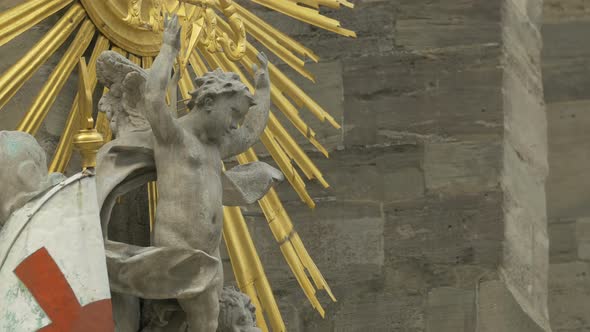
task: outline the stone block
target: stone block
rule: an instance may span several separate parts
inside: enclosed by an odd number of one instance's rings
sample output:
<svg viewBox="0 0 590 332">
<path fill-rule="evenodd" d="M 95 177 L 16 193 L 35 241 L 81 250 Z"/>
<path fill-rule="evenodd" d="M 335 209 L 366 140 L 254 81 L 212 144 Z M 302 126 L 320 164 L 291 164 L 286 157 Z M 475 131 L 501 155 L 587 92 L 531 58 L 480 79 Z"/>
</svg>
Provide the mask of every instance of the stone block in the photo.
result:
<svg viewBox="0 0 590 332">
<path fill-rule="evenodd" d="M 551 244 L 550 249 L 550 259 L 552 263 L 573 261 L 577 259 L 578 251 L 578 242 L 576 238 L 576 226 L 575 222 L 570 224 L 552 224 L 548 226 L 549 236 L 549 240 Z"/>
<path fill-rule="evenodd" d="M 529 165 L 530 167 L 539 170 L 534 174 L 542 177 L 544 179 L 548 170 L 548 162 L 547 158 L 548 150 L 547 143 L 548 137 L 547 130 L 548 126 L 543 101 L 542 91 L 531 89 L 514 72 L 508 71 L 504 74 L 504 130 L 505 144 L 509 144 L 517 151 L 520 161 Z"/>
<path fill-rule="evenodd" d="M 330 188 L 324 189 L 318 183 L 308 182 L 307 189 L 311 196 L 319 201 L 330 200 L 351 201 L 349 200 L 384 202 L 409 200 L 422 197 L 424 193 L 424 178 L 422 168 L 423 150 L 421 146 L 411 145 L 399 145 L 401 146 L 378 147 L 367 149 L 356 148 L 333 152 L 329 160 L 317 154 L 311 155 L 312 159 L 323 173 L 325 179 L 330 184 Z M 283 201 L 301 201 L 295 193 L 286 182 L 280 186 L 278 191 Z"/>
<path fill-rule="evenodd" d="M 590 93 L 584 87 L 589 85 L 590 69 L 590 61 L 587 56 L 582 58 L 566 58 L 558 62 L 548 63 L 543 66 L 543 79 L 545 95 L 545 100 L 548 104 L 590 99 Z"/>
<path fill-rule="evenodd" d="M 471 332 L 475 330 L 475 287 L 471 290 L 467 290 L 448 287 L 432 289 L 428 294 L 426 310 L 426 332 Z"/>
<path fill-rule="evenodd" d="M 495 280 L 493 281 L 487 281 L 480 284 L 477 300 L 477 327 L 476 331 L 483 332 L 512 331 L 517 332 L 538 332 L 549 331 L 540 326 L 530 318 L 517 302 L 502 281 Z"/>
<path fill-rule="evenodd" d="M 590 218 L 580 218 L 576 223 L 576 237 L 578 248 L 578 258 L 582 260 L 589 261 L 590 259 Z"/>
<path fill-rule="evenodd" d="M 573 21 L 582 21 L 590 19 L 590 4 L 585 0 L 544 0 L 543 19 L 544 25 L 550 24 L 554 24 Z"/>
<path fill-rule="evenodd" d="M 503 236 L 502 213 L 501 203 L 502 195 L 498 192 L 475 194 L 444 198 L 435 198 L 429 197 L 424 200 L 389 204 L 384 207 L 386 222 L 384 231 L 385 247 L 385 256 L 388 263 L 400 264 L 408 260 L 422 261 L 426 264 L 462 265 L 473 264 L 485 267 L 497 266 L 501 252 L 501 243 Z"/>
<path fill-rule="evenodd" d="M 293 203 L 285 205 L 296 230 L 300 236 L 308 252 L 330 285 L 334 286 L 373 279 L 380 276 L 384 259 L 383 226 L 383 221 L 380 204 L 367 202 L 346 202 L 338 201 L 319 204 L 313 211 L 300 204 Z M 273 285 L 279 289 L 298 289 L 291 271 L 283 257 L 266 221 L 261 217 L 249 217 L 248 225 L 267 274 Z"/>
<path fill-rule="evenodd" d="M 500 29 L 499 20 L 501 1 L 480 1 L 458 2 L 441 1 L 435 2 L 409 1 L 400 1 L 398 18 L 396 22 L 396 44 L 404 48 L 415 50 L 438 48 L 469 46 L 476 44 L 500 43 Z"/>
<path fill-rule="evenodd" d="M 590 54 L 590 47 L 586 41 L 586 36 L 585 32 L 590 28 L 590 21 L 566 21 L 564 22 L 544 23 L 542 28 L 543 42 L 544 46 L 543 51 L 543 61 L 544 67 L 547 65 L 552 66 L 565 63 L 569 60 L 577 58 L 587 58 Z M 578 12 L 584 13 L 583 9 Z"/>
<path fill-rule="evenodd" d="M 499 143 L 490 140 L 485 142 L 457 142 L 425 143 L 425 160 L 424 164 L 425 182 L 427 190 L 431 192 L 455 195 L 493 190 L 499 186 L 500 163 L 501 147 Z"/>
<path fill-rule="evenodd" d="M 439 141 L 462 136 L 498 135 L 502 132 L 501 79 L 501 71 L 498 67 L 499 47 L 473 49 L 463 52 L 447 52 L 397 55 L 348 59 L 343 60 L 344 70 L 344 138 L 346 146 L 381 144 L 398 144 L 406 142 Z"/>
<path fill-rule="evenodd" d="M 590 329 L 590 319 L 588 315 L 590 311 L 590 265 L 586 262 L 572 262 L 568 263 L 551 264 L 550 269 L 549 287 L 550 291 L 549 302 L 548 300 L 552 327 L 554 331 L 582 331 Z"/>
<path fill-rule="evenodd" d="M 590 132 L 588 128 L 590 124 L 590 114 L 587 110 L 590 106 L 590 101 L 572 101 L 574 102 L 556 103 L 548 104 L 547 113 L 549 128 L 549 156 L 550 172 L 546 183 L 547 197 L 547 213 L 550 218 L 573 219 L 590 215 L 590 206 L 587 195 L 590 184 L 590 174 L 586 166 L 590 164 Z"/>
<path fill-rule="evenodd" d="M 323 60 L 328 60 L 342 58 L 350 58 L 362 56 L 381 54 L 391 54 L 394 50 L 396 3 L 391 1 L 364 1 L 355 3 L 355 9 L 342 8 L 338 10 L 325 9 L 321 12 L 329 17 L 339 20 L 342 27 L 355 31 L 358 38 L 348 38 L 315 27 L 311 28 L 309 34 L 298 36 L 297 40 L 314 51 Z"/>
<path fill-rule="evenodd" d="M 424 331 L 423 297 L 419 295 L 411 296 L 401 296 L 398 294 L 383 292 L 367 292 L 362 294 L 357 294 L 349 298 L 343 298 L 342 304 L 332 318 L 333 331 L 365 331 L 388 332 L 413 332 Z M 308 331 L 327 331 L 322 329 L 313 330 L 305 330 Z"/>
</svg>

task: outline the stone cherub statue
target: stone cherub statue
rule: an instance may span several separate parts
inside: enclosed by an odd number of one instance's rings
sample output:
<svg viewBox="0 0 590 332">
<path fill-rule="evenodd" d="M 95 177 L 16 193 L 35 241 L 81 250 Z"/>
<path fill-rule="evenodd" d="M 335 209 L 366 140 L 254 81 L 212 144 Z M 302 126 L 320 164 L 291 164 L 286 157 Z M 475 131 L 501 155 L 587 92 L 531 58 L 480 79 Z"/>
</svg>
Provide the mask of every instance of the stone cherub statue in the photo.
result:
<svg viewBox="0 0 590 332">
<path fill-rule="evenodd" d="M 144 248 L 105 240 L 111 290 L 145 299 L 160 300 L 175 298 L 185 313 L 190 331 L 215 331 L 218 325 L 219 301 L 223 283 L 222 267 L 219 258 L 219 250 L 223 221 L 223 206 L 238 206 L 252 203 L 259 199 L 277 182 L 283 179 L 282 173 L 261 161 L 239 166 L 224 172 L 221 161 L 244 152 L 255 143 L 266 126 L 270 105 L 270 86 L 266 57 L 262 53 L 257 57 L 262 67 L 254 68 L 256 93 L 252 95 L 236 74 L 216 70 L 196 79 L 197 90 L 191 92 L 190 113 L 176 119 L 175 103 L 168 107 L 165 97 L 174 63 L 180 48 L 180 27 L 177 16 L 166 18 L 162 47 L 150 70 L 144 70 L 114 52 L 105 52 L 98 58 L 97 73 L 99 81 L 111 89 L 99 104 L 100 110 L 108 113 L 117 138 L 99 150 L 97 165 L 97 189 L 104 235 L 106 234 L 111 212 L 117 196 L 157 178 L 159 196 L 152 236 L 152 247 Z M 153 282 L 145 282 L 145 276 L 149 276 Z"/>
<path fill-rule="evenodd" d="M 197 80 L 198 89 L 191 93 L 193 99 L 188 106 L 192 109 L 182 122 L 175 120 L 166 104 L 165 96 L 174 62 L 180 49 L 180 26 L 175 15 L 171 20 L 166 20 L 163 45 L 148 75 L 145 90 L 145 113 L 154 134 L 154 151 L 159 187 L 159 197 L 153 239 L 154 246 L 177 246 L 198 249 L 218 258 L 223 221 L 221 169 L 221 160 L 243 152 L 255 143 L 265 126 L 269 109 L 269 78 L 266 69 L 266 58 L 259 56 L 263 66 L 255 79 L 256 97 L 252 96 L 245 85 L 239 81 L 237 74 L 218 71 L 206 75 Z M 223 275 L 220 270 L 214 282 L 215 286 L 197 297 L 179 299 L 179 303 L 186 313 L 189 325 L 193 331 L 215 331 L 217 327 L 217 318 L 219 311 L 219 294 L 223 285 Z"/>
<path fill-rule="evenodd" d="M 218 321 L 218 332 L 262 332 L 256 325 L 255 308 L 251 302 L 250 298 L 246 295 L 230 287 L 225 287 L 220 298 L 220 315 Z"/>
<path fill-rule="evenodd" d="M 0 174 L 0 181 L 2 188 L 0 192 L 0 229 L 11 214 L 52 186 L 64 179 L 63 175 L 56 173 L 48 175 L 45 152 L 38 143 L 33 136 L 27 133 L 16 131 L 0 131 Z"/>
<path fill-rule="evenodd" d="M 262 332 L 256 325 L 256 309 L 247 295 L 239 291 L 233 287 L 224 287 L 221 292 L 219 301 L 220 307 L 218 322 L 217 332 Z M 142 332 L 152 332 L 165 331 L 184 332 L 187 328 L 186 316 L 176 300 L 164 301 L 156 303 L 149 302 L 143 305 L 143 311 L 141 329 Z"/>
</svg>

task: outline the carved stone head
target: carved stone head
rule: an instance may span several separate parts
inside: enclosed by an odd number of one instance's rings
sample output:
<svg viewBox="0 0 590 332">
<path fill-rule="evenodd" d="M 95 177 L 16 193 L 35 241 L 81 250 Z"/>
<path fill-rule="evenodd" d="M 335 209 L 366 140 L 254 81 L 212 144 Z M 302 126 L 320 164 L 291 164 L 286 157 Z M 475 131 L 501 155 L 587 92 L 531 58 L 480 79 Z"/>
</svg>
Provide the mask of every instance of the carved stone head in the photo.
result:
<svg viewBox="0 0 590 332">
<path fill-rule="evenodd" d="M 200 117 L 204 120 L 203 127 L 208 138 L 212 140 L 216 140 L 229 133 L 240 125 L 248 111 L 254 104 L 254 98 L 248 89 L 240 80 L 239 76 L 232 72 L 227 73 L 218 69 L 194 80 L 198 89 L 190 93 L 192 97 L 187 106 L 192 112 L 197 111 L 201 111 L 208 116 Z"/>
<path fill-rule="evenodd" d="M 48 172 L 45 153 L 34 137 L 27 133 L 16 131 L 0 131 L 0 182 L 1 186 L 0 195 L 0 226 L 2 226 L 12 212 L 20 208 L 30 200 L 50 186 L 51 182 Z"/>
<path fill-rule="evenodd" d="M 256 327 L 256 322 L 255 309 L 248 296 L 230 287 L 225 287 L 220 298 L 220 312 L 217 332 L 261 332 L 261 330 Z"/>
</svg>

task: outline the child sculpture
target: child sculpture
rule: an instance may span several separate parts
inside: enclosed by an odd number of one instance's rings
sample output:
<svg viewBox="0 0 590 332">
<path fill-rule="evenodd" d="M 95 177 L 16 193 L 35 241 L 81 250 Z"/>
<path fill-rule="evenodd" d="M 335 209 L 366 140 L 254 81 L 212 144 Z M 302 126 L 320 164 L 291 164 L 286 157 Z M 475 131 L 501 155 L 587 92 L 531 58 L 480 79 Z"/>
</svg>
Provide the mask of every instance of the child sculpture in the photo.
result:
<svg viewBox="0 0 590 332">
<path fill-rule="evenodd" d="M 262 53 L 258 57 L 263 67 L 256 71 L 255 83 L 256 93 L 254 97 L 235 73 L 224 73 L 218 70 L 197 79 L 198 88 L 193 93 L 189 106 L 192 112 L 180 119 L 176 119 L 166 104 L 165 96 L 174 62 L 180 49 L 180 28 L 177 15 L 166 19 L 162 48 L 147 76 L 145 87 L 145 103 L 143 108 L 154 135 L 154 156 L 157 172 L 159 197 L 153 234 L 153 245 L 157 247 L 183 247 L 201 250 L 212 256 L 219 257 L 219 246 L 221 238 L 223 217 L 222 194 L 222 159 L 244 152 L 254 144 L 266 126 L 270 104 L 270 86 L 267 68 L 267 59 Z M 196 297 L 177 299 L 187 315 L 187 321 L 191 331 L 216 331 L 219 311 L 219 297 L 223 284 L 223 276 L 220 263 L 219 270 L 214 282 L 215 286 Z"/>
</svg>

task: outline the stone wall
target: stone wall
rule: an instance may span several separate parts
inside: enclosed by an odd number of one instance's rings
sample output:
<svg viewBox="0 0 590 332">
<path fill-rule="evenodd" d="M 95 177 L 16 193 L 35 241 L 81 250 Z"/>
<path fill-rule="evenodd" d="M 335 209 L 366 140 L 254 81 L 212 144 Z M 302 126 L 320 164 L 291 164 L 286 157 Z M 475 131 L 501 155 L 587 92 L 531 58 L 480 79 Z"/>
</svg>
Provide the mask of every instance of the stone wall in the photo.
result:
<svg viewBox="0 0 590 332">
<path fill-rule="evenodd" d="M 504 160 L 502 180 L 505 220 L 504 258 L 501 271 L 508 287 L 525 311 L 538 323 L 549 330 L 549 320 L 547 307 L 549 259 L 546 210 L 545 181 L 548 172 L 547 149 L 547 125 L 543 95 L 541 64 L 541 48 L 542 43 L 540 29 L 543 2 L 538 0 L 510 0 L 505 3 L 502 28 L 504 54 L 503 61 L 504 72 L 503 79 L 504 127 Z"/>
<path fill-rule="evenodd" d="M 544 21 L 542 29 L 544 46 L 543 55 L 543 73 L 548 122 L 550 172 L 547 183 L 547 212 L 549 220 L 550 250 L 551 257 L 549 309 L 553 331 L 587 331 L 590 327 L 590 230 L 590 176 L 588 172 L 590 161 L 590 112 L 590 97 L 588 81 L 590 74 L 590 49 L 587 36 L 590 26 L 590 2 L 580 0 L 545 0 Z"/>
<path fill-rule="evenodd" d="M 290 331 L 475 331 L 535 331 L 547 328 L 546 291 L 547 243 L 542 226 L 545 219 L 544 175 L 546 171 L 546 155 L 541 145 L 540 156 L 521 141 L 531 138 L 543 145 L 545 129 L 538 58 L 540 47 L 538 31 L 530 37 L 519 23 L 526 18 L 526 29 L 534 20 L 524 15 L 502 17 L 503 1 L 357 1 L 353 12 L 345 10 L 333 14 L 347 26 L 357 31 L 359 39 L 349 40 L 290 22 L 280 26 L 317 51 L 322 60 L 320 64 L 309 64 L 309 68 L 318 74 L 320 88 L 306 84 L 306 89 L 337 118 L 342 120 L 343 129 L 340 133 L 313 122 L 332 152 L 329 161 L 309 150 L 333 187 L 324 191 L 315 183 L 307 184 L 318 205 L 314 211 L 307 209 L 287 185 L 279 191 L 303 240 L 336 294 L 339 302 L 332 304 L 327 301 L 327 318 L 322 320 L 310 307 L 283 259 L 263 217 L 251 217 L 249 223 L 271 283 L 279 300 Z M 536 224 L 541 241 L 540 263 L 526 260 L 534 252 L 537 241 L 528 239 L 517 247 L 524 256 L 514 258 L 503 254 L 504 220 L 515 227 L 525 220 L 530 228 L 506 230 L 507 243 L 514 246 Z M 538 55 L 535 64 L 519 63 L 521 55 L 504 43 L 525 41 L 534 36 L 530 50 Z M 496 271 L 505 257 L 505 275 L 523 281 L 524 290 L 514 287 L 508 290 Z M 534 77 L 512 76 L 511 72 L 528 65 L 537 67 Z M 523 146 L 532 159 L 530 163 L 509 159 Z M 507 138 L 504 131 L 509 120 L 515 127 L 525 125 L 527 131 L 513 131 Z M 539 174 L 517 180 L 524 168 L 539 168 Z M 278 14 L 259 11 L 260 16 L 278 24 Z M 530 104 L 519 104 L 518 93 L 532 95 Z M 521 190 L 532 189 L 542 191 L 531 199 Z M 533 123 L 524 123 L 530 115 L 540 119 Z M 538 135 L 528 129 L 539 123 Z M 530 93 L 529 78 L 538 88 Z M 505 59 L 513 60 L 513 67 L 505 67 Z M 513 214 L 524 208 L 531 214 Z M 512 149 L 507 157 L 505 145 L 509 144 Z M 535 287 L 532 296 L 528 289 L 533 282 Z M 515 5 L 511 3 L 508 9 L 511 16 Z M 517 113 L 524 106 L 529 113 Z M 540 203 L 543 213 L 536 213 Z"/>
</svg>

